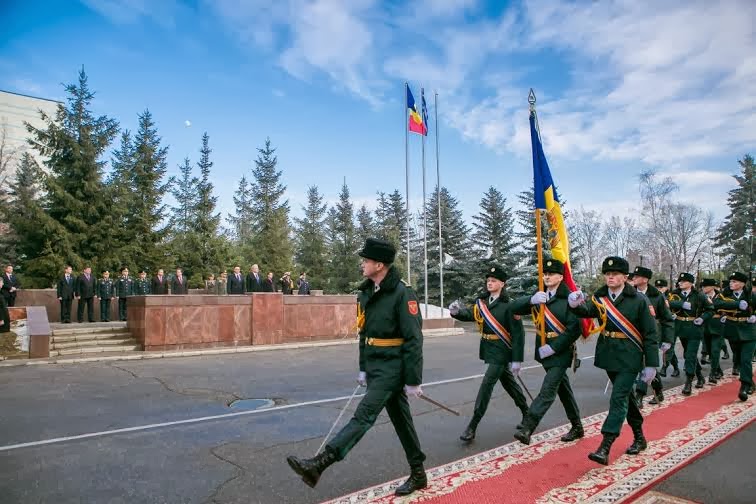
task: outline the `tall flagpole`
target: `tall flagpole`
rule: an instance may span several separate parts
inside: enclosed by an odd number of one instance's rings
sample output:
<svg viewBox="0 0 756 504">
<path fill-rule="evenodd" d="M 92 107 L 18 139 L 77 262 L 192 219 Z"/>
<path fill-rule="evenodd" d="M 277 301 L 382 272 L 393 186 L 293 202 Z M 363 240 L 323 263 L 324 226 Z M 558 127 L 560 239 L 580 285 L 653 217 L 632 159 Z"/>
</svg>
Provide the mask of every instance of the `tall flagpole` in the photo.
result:
<svg viewBox="0 0 756 504">
<path fill-rule="evenodd" d="M 426 193 L 426 177 L 425 154 L 425 140 L 426 136 L 424 133 L 421 140 L 422 150 L 422 177 L 423 205 L 423 225 L 424 257 L 424 292 L 425 314 L 425 318 L 428 319 L 428 269 L 427 224 Z M 421 113 L 425 123 L 425 111 L 424 88 L 421 88 Z M 424 125 L 427 133 L 427 124 Z"/>
<path fill-rule="evenodd" d="M 407 254 L 406 258 L 407 262 L 407 282 L 411 285 L 410 247 L 410 228 L 409 177 L 409 152 L 408 147 L 409 129 L 408 120 L 409 122 L 408 99 L 408 83 L 405 81 L 404 119 L 405 141 L 405 166 L 406 188 L 406 215 L 407 237 Z"/>
<path fill-rule="evenodd" d="M 441 200 L 440 168 L 439 161 L 439 148 L 438 125 L 438 93 L 435 91 L 434 96 L 435 132 L 436 154 L 437 188 L 438 223 L 439 260 L 440 276 L 440 304 L 443 315 L 444 303 L 444 295 L 443 272 L 444 265 L 442 239 L 442 223 Z"/>
</svg>

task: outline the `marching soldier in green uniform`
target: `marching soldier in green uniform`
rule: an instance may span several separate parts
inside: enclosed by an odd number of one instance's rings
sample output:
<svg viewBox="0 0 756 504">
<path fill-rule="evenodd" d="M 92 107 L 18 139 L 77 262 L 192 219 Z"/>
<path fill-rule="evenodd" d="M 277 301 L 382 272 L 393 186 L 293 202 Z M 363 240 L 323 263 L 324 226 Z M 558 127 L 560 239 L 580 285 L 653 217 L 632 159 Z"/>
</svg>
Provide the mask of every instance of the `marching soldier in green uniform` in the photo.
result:
<svg viewBox="0 0 756 504">
<path fill-rule="evenodd" d="M 121 276 L 116 283 L 116 295 L 118 298 L 118 303 L 119 321 L 127 321 L 127 299 L 134 295 L 134 280 L 129 275 L 129 270 L 125 266 L 121 271 Z"/>
<path fill-rule="evenodd" d="M 648 284 L 653 275 L 653 270 L 642 266 L 637 266 L 634 271 L 634 285 L 637 291 L 645 295 L 648 299 L 650 312 L 657 322 L 657 334 L 660 340 L 660 350 L 664 356 L 675 341 L 674 330 L 674 317 L 670 310 L 667 300 L 663 293 L 653 286 Z M 662 379 L 657 375 L 651 383 L 654 396 L 649 403 L 655 405 L 664 401 Z M 645 395 L 647 387 L 642 381 L 635 386 L 637 391 L 641 392 L 640 396 Z"/>
<path fill-rule="evenodd" d="M 569 308 L 567 300 L 570 291 L 563 282 L 564 264 L 556 259 L 544 260 L 543 275 L 546 292 L 539 291 L 530 296 L 521 297 L 513 302 L 513 311 L 520 315 L 530 315 L 532 307 L 536 308 L 543 304 L 545 329 L 545 344 L 541 343 L 540 336 L 536 334 L 535 347 L 535 358 L 544 368 L 546 373 L 539 393 L 533 401 L 522 423 L 522 427 L 514 434 L 515 438 L 526 445 L 530 444 L 531 435 L 558 395 L 572 426 L 571 430 L 560 439 L 564 442 L 570 442 L 585 436 L 579 410 L 568 377 L 567 372 L 573 362 L 575 351 L 575 343 L 581 334 L 580 321 Z"/>
<path fill-rule="evenodd" d="M 744 273 L 734 272 L 729 277 L 729 289 L 724 290 L 714 301 L 714 308 L 724 310 L 727 314 L 723 317 L 725 334 L 729 338 L 733 353 L 733 370 L 738 370 L 741 384 L 738 396 L 741 401 L 746 401 L 749 394 L 753 394 L 754 390 L 752 363 L 753 354 L 756 349 L 756 300 L 756 294 L 745 289 L 748 278 Z"/>
<path fill-rule="evenodd" d="M 599 318 L 600 332 L 595 352 L 595 366 L 605 370 L 613 385 L 608 415 L 602 426 L 603 439 L 597 450 L 589 454 L 589 459 L 607 466 L 611 447 L 618 436 L 625 418 L 632 429 L 635 439 L 625 453 L 635 455 L 646 449 L 647 443 L 642 428 L 643 418 L 633 392 L 634 381 L 640 371 L 644 382 L 648 384 L 654 379 L 659 361 L 656 323 L 651 315 L 647 298 L 637 292 L 635 288 L 625 283 L 630 268 L 626 260 L 620 257 L 608 257 L 601 263 L 606 285 L 600 287 L 588 303 L 582 291 L 575 291 L 568 296 L 569 305 L 580 318 Z"/>
<path fill-rule="evenodd" d="M 726 314 L 719 311 L 704 323 L 704 347 L 710 360 L 710 366 L 709 383 L 714 384 L 723 376 L 720 361 L 722 342 L 723 325 L 720 318 Z M 717 288 L 718 285 L 716 280 L 709 278 L 704 278 L 701 283 L 703 292 L 711 304 L 713 305 L 716 298 L 720 296 L 720 292 Z M 701 365 L 707 363 L 704 359 L 704 352 L 702 351 Z"/>
<path fill-rule="evenodd" d="M 522 390 L 515 380 L 515 376 L 519 374 L 524 355 L 524 330 L 520 317 L 515 315 L 508 297 L 503 291 L 508 277 L 502 267 L 494 264 L 489 267 L 485 274 L 487 292 L 479 297 L 474 305 L 467 307 L 462 306 L 456 301 L 449 306 L 451 316 L 462 321 L 475 321 L 481 334 L 478 357 L 488 365 L 477 395 L 472 419 L 460 437 L 461 441 L 470 442 L 475 438 L 477 426 L 486 412 L 496 381 L 500 382 L 511 397 L 522 414 L 524 420 L 528 410 L 527 401 Z"/>
<path fill-rule="evenodd" d="M 109 271 L 105 270 L 102 274 L 102 278 L 99 280 L 97 285 L 96 296 L 100 298 L 100 321 L 105 322 L 110 322 L 111 301 L 115 296 L 115 285 L 110 276 Z"/>
<path fill-rule="evenodd" d="M 139 278 L 134 282 L 134 296 L 144 296 L 150 294 L 151 282 L 147 278 L 146 271 L 142 270 L 139 274 Z"/>
<path fill-rule="evenodd" d="M 703 324 L 713 316 L 713 306 L 703 293 L 694 288 L 695 277 L 689 273 L 680 273 L 678 280 L 679 289 L 674 290 L 671 294 L 669 300 L 670 307 L 675 316 L 675 333 L 682 343 L 684 352 L 686 380 L 682 391 L 682 395 L 690 395 L 692 391 L 692 383 L 694 376 L 697 380 L 695 388 L 703 388 L 705 381 L 700 363 L 698 359 L 698 353 L 703 335 Z"/>
<path fill-rule="evenodd" d="M 358 302 L 359 348 L 359 369 L 358 382 L 368 388 L 353 417 L 332 440 L 327 443 L 324 450 L 313 458 L 304 460 L 290 455 L 286 461 L 308 486 L 314 487 L 323 471 L 335 462 L 342 460 L 373 425 L 381 411 L 385 408 L 400 440 L 411 469 L 410 478 L 395 491 L 396 495 L 407 495 L 428 485 L 423 463 L 426 457 L 421 448 L 414 426 L 407 396 L 418 398 L 422 395 L 423 342 L 422 321 L 416 296 L 413 290 L 402 282 L 399 271 L 393 266 L 396 250 L 390 242 L 368 238 L 359 254 L 362 258 L 362 274 L 366 279 L 359 288 Z"/>
<path fill-rule="evenodd" d="M 675 347 L 676 339 L 673 329 L 672 334 L 672 341 L 670 342 L 670 348 L 663 354 L 663 363 L 658 375 L 663 378 L 667 376 L 666 368 L 671 364 L 673 368 L 672 377 L 676 377 L 680 375 L 679 362 L 675 352 Z M 669 307 L 668 303 L 669 293 L 669 288 L 667 280 L 663 279 L 657 279 L 654 283 L 654 287 L 663 295 L 666 302 L 666 306 Z"/>
</svg>

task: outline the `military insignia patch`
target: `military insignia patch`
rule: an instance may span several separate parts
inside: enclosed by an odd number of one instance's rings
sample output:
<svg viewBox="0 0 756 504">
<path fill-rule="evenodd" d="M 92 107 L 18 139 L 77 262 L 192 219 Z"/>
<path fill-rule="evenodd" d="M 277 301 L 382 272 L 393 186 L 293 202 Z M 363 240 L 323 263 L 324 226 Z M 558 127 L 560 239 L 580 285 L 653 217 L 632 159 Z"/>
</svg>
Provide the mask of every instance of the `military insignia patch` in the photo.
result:
<svg viewBox="0 0 756 504">
<path fill-rule="evenodd" d="M 652 317 L 656 317 L 656 313 L 654 307 L 650 305 L 649 304 L 649 309 Z"/>
<path fill-rule="evenodd" d="M 408 310 L 411 315 L 417 315 L 419 311 L 417 301 L 408 301 Z"/>
<path fill-rule="evenodd" d="M 552 263 L 551 261 L 547 261 L 546 265 L 549 266 L 553 265 L 552 264 Z"/>
<path fill-rule="evenodd" d="M 610 259 L 607 264 L 610 266 L 612 266 L 614 262 L 614 261 Z"/>
<path fill-rule="evenodd" d="M 493 272 L 497 271 L 496 270 L 495 266 L 494 268 L 493 266 L 490 271 Z"/>
</svg>

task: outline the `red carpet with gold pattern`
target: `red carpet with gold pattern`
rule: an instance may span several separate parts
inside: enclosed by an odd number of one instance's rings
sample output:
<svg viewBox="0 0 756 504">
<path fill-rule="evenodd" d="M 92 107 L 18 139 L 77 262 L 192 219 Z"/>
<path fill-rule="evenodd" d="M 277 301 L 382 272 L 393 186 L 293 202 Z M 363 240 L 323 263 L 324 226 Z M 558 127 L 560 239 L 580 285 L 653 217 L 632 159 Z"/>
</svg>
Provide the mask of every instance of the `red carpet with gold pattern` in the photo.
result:
<svg viewBox="0 0 756 504">
<path fill-rule="evenodd" d="M 632 442 L 632 432 L 627 424 L 613 446 L 609 466 L 603 467 L 587 459 L 587 454 L 597 448 L 601 438 L 600 429 L 606 413 L 584 418 L 586 437 L 574 443 L 562 443 L 559 439 L 570 427 L 565 425 L 534 435 L 530 446 L 515 442 L 429 470 L 429 487 L 405 498 L 394 497 L 393 490 L 404 480 L 396 480 L 333 500 L 330 504 L 423 502 L 438 504 L 461 503 L 597 503 L 632 502 L 652 486 L 750 424 L 756 417 L 756 405 L 753 398 L 743 403 L 736 399 L 740 381 L 728 376 L 715 385 L 695 390 L 689 398 L 680 394 L 681 386 L 665 392 L 667 399 L 659 406 L 644 406 L 644 431 L 649 443 L 648 449 L 635 456 L 625 455 L 624 451 Z"/>
</svg>

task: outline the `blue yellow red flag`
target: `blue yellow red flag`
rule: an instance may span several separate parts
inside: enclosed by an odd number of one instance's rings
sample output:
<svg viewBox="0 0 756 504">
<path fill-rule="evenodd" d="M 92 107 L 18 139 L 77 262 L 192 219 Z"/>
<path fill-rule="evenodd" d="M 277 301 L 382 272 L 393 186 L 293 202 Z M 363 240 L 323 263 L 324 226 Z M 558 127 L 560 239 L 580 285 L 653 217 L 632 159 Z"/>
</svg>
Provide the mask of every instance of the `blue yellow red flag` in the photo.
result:
<svg viewBox="0 0 756 504">
<path fill-rule="evenodd" d="M 406 85 L 407 105 L 409 118 L 408 121 L 408 130 L 422 135 L 427 135 L 427 109 L 426 111 L 424 96 L 422 96 L 422 116 L 420 111 L 418 111 L 416 102 L 408 85 Z"/>
</svg>

